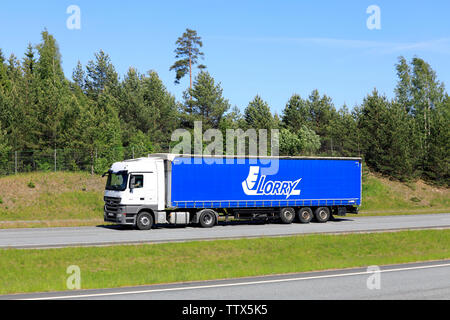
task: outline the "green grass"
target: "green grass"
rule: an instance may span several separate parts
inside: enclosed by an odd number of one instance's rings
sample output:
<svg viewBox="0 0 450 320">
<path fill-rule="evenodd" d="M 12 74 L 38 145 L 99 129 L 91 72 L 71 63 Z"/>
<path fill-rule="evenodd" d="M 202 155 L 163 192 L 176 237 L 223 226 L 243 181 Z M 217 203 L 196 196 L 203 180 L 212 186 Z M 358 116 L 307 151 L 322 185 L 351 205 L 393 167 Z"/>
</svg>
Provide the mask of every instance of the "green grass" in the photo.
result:
<svg viewBox="0 0 450 320">
<path fill-rule="evenodd" d="M 32 205 L 25 203 L 17 202 L 15 208 L 10 210 L 0 208 L 0 217 L 4 220 L 14 221 L 15 220 L 33 220 L 48 219 L 52 220 L 61 219 L 89 219 L 103 217 L 103 201 L 101 197 L 99 198 L 98 192 L 69 191 L 57 194 L 47 193 L 40 194 L 34 201 Z"/>
<path fill-rule="evenodd" d="M 212 241 L 126 246 L 65 248 L 59 249 L 29 250 L 5 249 L 0 251 L 0 294 L 28 292 L 66 290 L 67 266 L 78 265 L 81 270 L 81 285 L 82 289 L 95 288 L 106 288 L 161 283 L 240 277 L 366 266 L 371 265 L 380 265 L 442 259 L 450 258 L 450 230 L 426 230 L 386 233 L 330 235 L 311 235 L 288 237 Z"/>
<path fill-rule="evenodd" d="M 96 224 L 103 219 L 103 190 L 105 181 L 101 177 L 82 172 L 34 172 L 0 178 L 0 196 L 2 200 L 0 204 L 0 221 L 18 222 L 15 224 L 5 224 L 1 226 L 17 226 L 21 220 L 28 221 L 41 221 L 46 223 L 60 221 L 65 226 L 64 220 L 93 220 L 90 222 Z M 25 223 L 25 226 L 30 226 L 30 223 Z"/>
<path fill-rule="evenodd" d="M 400 214 L 429 213 L 450 212 L 450 194 L 448 189 L 444 188 L 438 188 L 427 185 L 422 182 L 412 183 L 406 184 L 398 182 L 390 181 L 388 179 L 369 175 L 363 183 L 363 188 L 362 205 L 360 210 L 363 214 L 368 215 Z"/>
</svg>

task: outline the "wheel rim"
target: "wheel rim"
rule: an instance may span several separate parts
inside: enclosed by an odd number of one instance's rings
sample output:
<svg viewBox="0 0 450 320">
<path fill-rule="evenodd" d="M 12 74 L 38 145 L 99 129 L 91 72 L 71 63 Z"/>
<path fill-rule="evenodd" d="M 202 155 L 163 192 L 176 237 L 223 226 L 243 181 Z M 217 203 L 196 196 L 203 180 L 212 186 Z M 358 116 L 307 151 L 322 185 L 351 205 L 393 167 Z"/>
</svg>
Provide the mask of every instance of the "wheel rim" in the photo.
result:
<svg viewBox="0 0 450 320">
<path fill-rule="evenodd" d="M 147 226 L 150 224 L 150 221 L 148 217 L 144 216 L 142 217 L 141 217 L 140 221 L 142 225 Z"/>
<path fill-rule="evenodd" d="M 302 218 L 306 220 L 308 220 L 310 216 L 309 212 L 305 211 L 303 211 L 302 214 Z"/>
<path fill-rule="evenodd" d="M 290 210 L 286 210 L 285 215 L 286 219 L 287 219 L 289 220 L 293 218 L 293 215 L 291 211 Z"/>
<path fill-rule="evenodd" d="M 212 216 L 210 214 L 206 214 L 204 215 L 202 220 L 204 224 L 208 225 L 212 223 Z"/>
<path fill-rule="evenodd" d="M 326 219 L 328 215 L 326 211 L 324 210 L 320 210 L 319 215 L 322 220 L 325 220 Z"/>
</svg>

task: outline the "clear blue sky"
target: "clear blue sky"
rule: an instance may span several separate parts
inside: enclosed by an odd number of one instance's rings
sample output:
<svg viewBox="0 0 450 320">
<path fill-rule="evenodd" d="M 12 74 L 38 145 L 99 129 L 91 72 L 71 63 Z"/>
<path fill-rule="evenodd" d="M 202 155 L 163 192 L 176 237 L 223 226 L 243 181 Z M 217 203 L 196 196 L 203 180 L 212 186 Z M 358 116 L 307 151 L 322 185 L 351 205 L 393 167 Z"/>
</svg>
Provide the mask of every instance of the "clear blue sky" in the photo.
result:
<svg viewBox="0 0 450 320">
<path fill-rule="evenodd" d="M 215 79 L 220 81 L 227 99 L 242 110 L 257 93 L 270 104 L 271 110 L 280 113 L 290 96 L 295 92 L 306 98 L 314 88 L 331 96 L 337 109 L 346 103 L 350 108 L 359 103 L 374 87 L 391 98 L 396 82 L 395 65 L 398 56 L 403 55 L 409 60 L 416 55 L 424 59 L 437 71 L 438 78 L 448 86 L 450 81 L 450 1 L 382 1 L 378 0 L 340 1 L 230 1 L 215 0 L 195 1 L 120 1 L 48 0 L 44 1 L 2 0 L 0 12 L 0 46 L 6 55 L 13 53 L 21 59 L 28 43 L 37 44 L 40 40 L 40 32 L 45 28 L 58 39 L 65 73 L 69 79 L 79 59 L 84 66 L 100 48 L 109 54 L 121 78 L 130 66 L 136 67 L 142 74 L 150 70 L 157 71 L 167 87 L 180 100 L 189 80 L 185 77 L 180 85 L 173 85 L 175 73 L 168 70 L 174 59 L 175 41 L 187 27 L 197 30 L 204 43 L 205 63 Z M 81 8 L 81 30 L 70 30 L 66 27 L 67 7 L 74 4 Z M 366 12 L 367 7 L 374 4 L 381 8 L 381 30 L 369 30 L 365 24 L 369 16 Z"/>
</svg>

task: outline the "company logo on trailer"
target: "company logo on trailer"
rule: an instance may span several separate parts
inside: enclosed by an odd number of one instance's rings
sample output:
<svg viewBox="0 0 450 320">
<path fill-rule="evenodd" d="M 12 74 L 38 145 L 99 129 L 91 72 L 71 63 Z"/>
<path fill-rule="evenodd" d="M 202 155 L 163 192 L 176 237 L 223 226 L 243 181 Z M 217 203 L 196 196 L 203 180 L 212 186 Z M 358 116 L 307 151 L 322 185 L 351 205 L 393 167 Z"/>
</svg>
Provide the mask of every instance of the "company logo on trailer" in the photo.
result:
<svg viewBox="0 0 450 320">
<path fill-rule="evenodd" d="M 292 195 L 300 195 L 300 190 L 296 190 L 297 186 L 301 180 L 301 178 L 297 180 L 293 181 L 278 181 L 266 180 L 266 176 L 264 175 L 259 176 L 260 167 L 256 166 L 250 166 L 248 175 L 247 179 L 242 182 L 242 186 L 243 190 L 246 195 L 286 195 L 286 200 Z"/>
</svg>

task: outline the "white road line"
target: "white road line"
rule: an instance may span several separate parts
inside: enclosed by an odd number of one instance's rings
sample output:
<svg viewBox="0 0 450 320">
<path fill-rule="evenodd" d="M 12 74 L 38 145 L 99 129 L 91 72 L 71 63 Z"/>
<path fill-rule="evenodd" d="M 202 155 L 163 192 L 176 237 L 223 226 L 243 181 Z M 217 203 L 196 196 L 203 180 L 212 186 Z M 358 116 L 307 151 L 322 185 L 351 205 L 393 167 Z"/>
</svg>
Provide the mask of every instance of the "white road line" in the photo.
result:
<svg viewBox="0 0 450 320">
<path fill-rule="evenodd" d="M 35 298 L 23 299 L 24 300 L 43 300 L 66 299 L 79 298 L 98 297 L 102 297 L 118 295 L 124 295 L 137 294 L 161 292 L 189 290 L 225 287 L 248 285 L 264 284 L 273 283 L 278 283 L 292 281 L 320 279 L 339 277 L 352 276 L 368 274 L 372 274 L 373 272 L 363 271 L 365 272 L 359 272 L 338 274 L 318 276 L 303 277 L 284 279 L 265 280 L 246 282 L 233 283 L 197 286 L 156 289 L 142 290 L 122 292 L 116 292 L 92 294 L 86 294 L 66 296 L 59 296 Z M 404 271 L 444 267 L 450 267 L 450 263 L 444 264 L 425 266 L 409 267 L 392 269 L 380 270 L 380 273 Z"/>
</svg>

